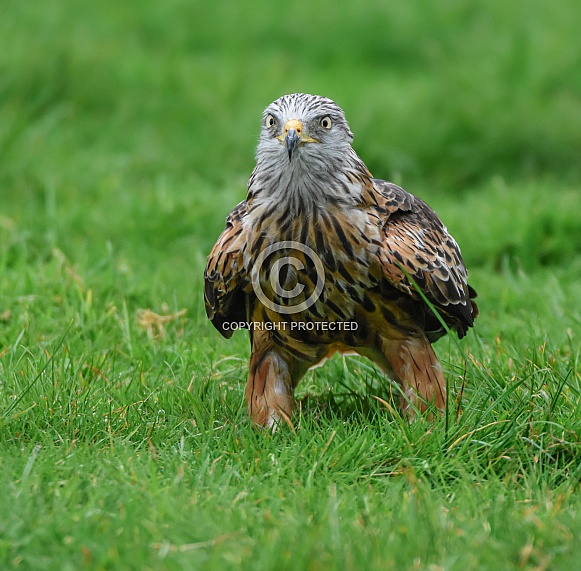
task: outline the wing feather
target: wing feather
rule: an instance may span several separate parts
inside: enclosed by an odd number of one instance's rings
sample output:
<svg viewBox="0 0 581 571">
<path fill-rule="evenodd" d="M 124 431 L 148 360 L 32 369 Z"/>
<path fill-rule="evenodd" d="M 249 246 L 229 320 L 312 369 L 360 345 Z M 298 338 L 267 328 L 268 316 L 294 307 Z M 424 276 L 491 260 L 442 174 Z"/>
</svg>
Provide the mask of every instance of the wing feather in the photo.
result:
<svg viewBox="0 0 581 571">
<path fill-rule="evenodd" d="M 247 212 L 247 204 L 244 200 L 230 213 L 226 220 L 226 226 L 213 248 L 208 258 L 204 276 L 205 285 L 204 293 L 206 312 L 213 325 L 224 337 L 228 338 L 232 337 L 232 329 L 224 325 L 228 322 L 241 322 L 246 320 L 245 297 L 244 289 L 248 286 L 250 281 L 244 266 L 244 252 L 246 245 L 242 223 L 243 218 Z"/>
<path fill-rule="evenodd" d="M 421 299 L 417 287 L 436 308 L 450 327 L 456 330 L 461 338 L 473 322 L 478 313 L 477 304 L 472 300 L 477 294 L 467 283 L 467 273 L 458 245 L 449 233 L 444 225 L 431 208 L 421 200 L 396 185 L 382 180 L 373 179 L 374 187 L 382 198 L 381 203 L 386 212 L 382 229 L 382 245 L 379 256 L 381 266 L 384 274 L 395 288 L 415 299 Z"/>
</svg>

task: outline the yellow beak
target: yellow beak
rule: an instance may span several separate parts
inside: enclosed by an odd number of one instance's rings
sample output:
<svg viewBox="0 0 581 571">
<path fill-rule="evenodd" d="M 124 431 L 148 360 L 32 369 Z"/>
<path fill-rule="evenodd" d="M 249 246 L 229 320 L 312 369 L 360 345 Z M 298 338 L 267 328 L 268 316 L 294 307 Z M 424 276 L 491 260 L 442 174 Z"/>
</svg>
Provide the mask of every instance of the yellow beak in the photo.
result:
<svg viewBox="0 0 581 571">
<path fill-rule="evenodd" d="M 286 144 L 287 149 L 289 156 L 289 161 L 292 160 L 292 156 L 295 150 L 300 144 L 307 143 L 319 143 L 320 141 L 311 137 L 308 137 L 303 134 L 304 131 L 302 122 L 296 119 L 291 119 L 284 125 L 283 133 L 275 138 Z"/>
</svg>

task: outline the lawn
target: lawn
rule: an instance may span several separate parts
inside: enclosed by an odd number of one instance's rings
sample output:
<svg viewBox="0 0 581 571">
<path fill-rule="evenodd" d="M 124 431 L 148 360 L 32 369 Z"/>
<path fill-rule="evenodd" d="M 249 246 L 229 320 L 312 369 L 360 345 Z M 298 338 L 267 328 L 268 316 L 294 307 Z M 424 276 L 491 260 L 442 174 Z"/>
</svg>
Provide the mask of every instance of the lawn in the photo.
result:
<svg viewBox="0 0 581 571">
<path fill-rule="evenodd" d="M 578 48 L 581 10 L 576 0 L 518 2 L 454 0 L 403 3 L 334 1 L 281 3 L 272 2 L 126 1 L 4 0 L 0 24 L 0 569 L 214 570 L 218 569 L 581 570 L 581 53 Z M 461 246 L 482 309 L 475 328 L 462 342 L 446 337 L 435 345 L 449 382 L 449 407 L 444 419 L 404 421 L 390 405 L 390 386 L 367 360 L 337 357 L 304 378 L 295 433 L 285 428 L 272 435 L 251 429 L 243 402 L 249 343 L 244 333 L 224 341 L 205 318 L 202 293 L 204 262 L 230 211 L 245 195 L 264 107 L 281 94 L 297 91 L 325 94 L 343 106 L 355 136 L 354 147 L 376 176 L 397 182 L 432 204 Z"/>
</svg>

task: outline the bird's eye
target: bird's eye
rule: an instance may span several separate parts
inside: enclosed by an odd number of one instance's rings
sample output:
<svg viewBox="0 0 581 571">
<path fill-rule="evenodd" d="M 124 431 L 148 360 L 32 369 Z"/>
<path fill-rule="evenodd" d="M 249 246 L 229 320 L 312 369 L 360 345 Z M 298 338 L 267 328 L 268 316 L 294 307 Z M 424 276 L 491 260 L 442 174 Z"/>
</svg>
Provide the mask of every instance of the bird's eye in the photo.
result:
<svg viewBox="0 0 581 571">
<path fill-rule="evenodd" d="M 326 129 L 330 129 L 332 125 L 332 123 L 330 117 L 326 116 L 325 116 L 319 122 L 322 127 Z"/>
<path fill-rule="evenodd" d="M 276 122 L 275 118 L 271 115 L 269 114 L 266 119 L 265 124 L 268 128 L 270 128 L 274 126 Z"/>
</svg>

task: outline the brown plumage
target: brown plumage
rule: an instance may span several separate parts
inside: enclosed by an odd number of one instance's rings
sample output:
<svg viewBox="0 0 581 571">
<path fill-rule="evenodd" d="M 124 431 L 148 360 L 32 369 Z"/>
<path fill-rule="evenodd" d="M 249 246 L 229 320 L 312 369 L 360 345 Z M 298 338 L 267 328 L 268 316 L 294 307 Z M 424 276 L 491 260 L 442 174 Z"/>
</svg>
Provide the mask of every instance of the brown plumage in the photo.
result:
<svg viewBox="0 0 581 571">
<path fill-rule="evenodd" d="M 425 411 L 430 403 L 441 409 L 445 406 L 445 379 L 431 344 L 447 332 L 425 299 L 429 301 L 449 328 L 463 338 L 478 313 L 475 291 L 467 284 L 466 271 L 458 246 L 430 206 L 394 184 L 373 178 L 351 147 L 352 136 L 342 110 L 328 98 L 296 93 L 278 99 L 265 110 L 256 166 L 250 179 L 248 196 L 227 217 L 226 227 L 209 256 L 205 274 L 205 298 L 207 314 L 216 328 L 227 338 L 241 325 L 249 329 L 252 349 L 246 395 L 250 417 L 256 424 L 271 427 L 281 419 L 291 423 L 295 388 L 308 369 L 316 366 L 336 352 L 355 353 L 368 357 L 402 387 L 402 409 Z"/>
</svg>

